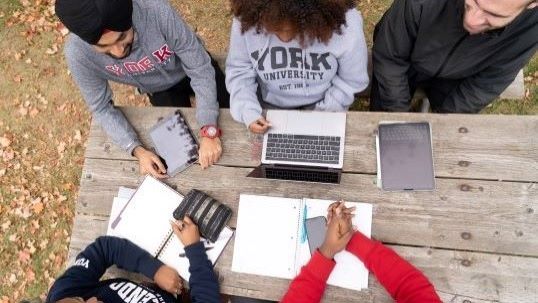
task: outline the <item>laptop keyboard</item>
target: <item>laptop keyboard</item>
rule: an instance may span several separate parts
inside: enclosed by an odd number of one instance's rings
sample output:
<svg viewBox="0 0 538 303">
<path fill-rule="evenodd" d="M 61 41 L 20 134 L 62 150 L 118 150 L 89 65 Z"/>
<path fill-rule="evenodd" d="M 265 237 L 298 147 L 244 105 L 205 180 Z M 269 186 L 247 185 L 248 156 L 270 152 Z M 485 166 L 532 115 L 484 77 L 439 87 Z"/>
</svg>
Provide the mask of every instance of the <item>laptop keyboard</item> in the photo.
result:
<svg viewBox="0 0 538 303">
<path fill-rule="evenodd" d="M 326 136 L 293 135 L 291 134 L 278 134 L 270 133 L 268 136 L 266 151 L 266 160 L 286 161 L 301 162 L 329 164 L 339 164 L 340 137 Z"/>
<path fill-rule="evenodd" d="M 429 125 L 425 124 L 416 124 L 397 124 L 385 126 L 384 128 L 382 137 L 383 141 L 387 140 L 392 141 L 420 141 L 429 140 Z"/>
<path fill-rule="evenodd" d="M 298 181 L 316 182 L 325 183 L 339 183 L 339 174 L 335 172 L 306 171 L 287 169 L 271 168 L 267 167 L 265 170 L 265 177 L 271 179 L 289 180 Z"/>
</svg>

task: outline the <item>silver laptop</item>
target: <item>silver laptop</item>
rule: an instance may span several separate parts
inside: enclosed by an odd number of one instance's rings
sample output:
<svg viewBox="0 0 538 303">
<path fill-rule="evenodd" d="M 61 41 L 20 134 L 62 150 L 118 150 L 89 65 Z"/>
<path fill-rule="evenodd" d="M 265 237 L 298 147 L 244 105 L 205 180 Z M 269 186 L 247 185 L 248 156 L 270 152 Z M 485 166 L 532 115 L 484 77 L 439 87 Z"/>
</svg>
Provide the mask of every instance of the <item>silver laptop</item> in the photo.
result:
<svg viewBox="0 0 538 303">
<path fill-rule="evenodd" d="M 271 164 L 342 169 L 343 165 L 344 148 L 345 142 L 346 112 L 295 111 L 283 110 L 267 110 L 266 119 L 273 125 L 264 136 L 262 158 L 262 164 Z"/>
</svg>

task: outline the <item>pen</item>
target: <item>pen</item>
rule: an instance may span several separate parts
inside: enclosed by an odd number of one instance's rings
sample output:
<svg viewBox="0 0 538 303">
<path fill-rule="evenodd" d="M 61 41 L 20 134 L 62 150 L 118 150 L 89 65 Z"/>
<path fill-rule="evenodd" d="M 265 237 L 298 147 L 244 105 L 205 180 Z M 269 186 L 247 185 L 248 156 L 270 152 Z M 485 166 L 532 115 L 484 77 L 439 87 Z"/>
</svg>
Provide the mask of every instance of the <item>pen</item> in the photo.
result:
<svg viewBox="0 0 538 303">
<path fill-rule="evenodd" d="M 180 252 L 179 257 L 182 258 L 186 257 L 186 253 L 184 252 L 182 253 L 181 254 Z M 212 247 L 205 247 L 205 250 L 206 252 L 214 248 L 214 246 L 210 246 Z"/>
</svg>

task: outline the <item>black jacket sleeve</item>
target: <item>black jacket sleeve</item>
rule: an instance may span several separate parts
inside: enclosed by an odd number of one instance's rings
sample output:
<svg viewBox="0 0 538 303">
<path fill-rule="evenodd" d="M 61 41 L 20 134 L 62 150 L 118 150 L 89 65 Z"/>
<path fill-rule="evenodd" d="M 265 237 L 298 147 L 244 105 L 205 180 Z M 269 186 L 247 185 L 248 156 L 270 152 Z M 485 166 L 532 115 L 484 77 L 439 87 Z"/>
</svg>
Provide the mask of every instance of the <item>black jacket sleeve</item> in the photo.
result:
<svg viewBox="0 0 538 303">
<path fill-rule="evenodd" d="M 152 280 L 157 270 L 164 264 L 148 253 L 128 240 L 112 237 L 103 236 L 98 238 L 83 251 L 78 255 L 75 262 L 63 275 L 58 278 L 51 288 L 46 302 L 54 302 L 67 297 L 80 296 L 96 286 L 102 276 L 108 267 L 115 265 L 128 271 L 142 273 Z"/>
<path fill-rule="evenodd" d="M 206 254 L 204 246 L 202 242 L 198 242 L 198 243 L 185 247 L 185 252 L 190 264 L 189 270 L 190 274 L 189 284 L 190 286 L 190 292 L 192 303 L 201 303 L 199 302 L 208 303 L 219 303 L 221 302 L 219 290 L 218 280 L 213 270 L 213 267 Z"/>
<path fill-rule="evenodd" d="M 372 49 L 373 73 L 375 78 L 380 101 L 384 110 L 395 111 L 409 111 L 410 103 L 411 98 L 407 75 L 407 72 L 410 66 L 410 57 L 414 46 L 420 20 L 421 11 L 422 7 L 419 1 L 401 0 L 395 0 L 392 5 L 377 25 L 375 30 L 373 50 Z"/>
<path fill-rule="evenodd" d="M 441 112 L 450 113 L 477 113 L 499 96 L 514 80 L 518 73 L 527 63 L 536 51 L 537 47 L 536 45 L 523 52 L 515 58 L 503 59 L 503 62 L 496 62 L 484 70 L 464 80 L 455 88 L 451 92 L 442 103 Z"/>
</svg>

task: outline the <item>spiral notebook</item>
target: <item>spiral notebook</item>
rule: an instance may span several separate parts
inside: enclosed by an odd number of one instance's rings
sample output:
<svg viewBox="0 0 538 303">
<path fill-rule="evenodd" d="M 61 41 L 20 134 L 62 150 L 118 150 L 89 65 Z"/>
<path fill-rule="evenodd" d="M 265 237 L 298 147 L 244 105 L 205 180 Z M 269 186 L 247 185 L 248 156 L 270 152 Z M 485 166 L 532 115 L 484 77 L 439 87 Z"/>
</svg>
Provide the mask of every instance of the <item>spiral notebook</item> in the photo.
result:
<svg viewBox="0 0 538 303">
<path fill-rule="evenodd" d="M 188 280 L 190 276 L 188 269 L 190 264 L 184 253 L 183 245 L 173 233 L 170 223 L 174 210 L 183 202 L 183 196 L 165 184 L 148 175 L 134 193 L 122 187 L 113 202 L 107 235 L 115 236 L 128 239 L 168 265 L 176 269 L 183 279 Z M 204 243 L 208 257 L 214 265 L 234 232 L 228 227 L 224 227 L 218 238 L 214 243 L 201 239 Z"/>
<path fill-rule="evenodd" d="M 243 273 L 269 276 L 280 278 L 293 279 L 300 271 L 301 267 L 305 265 L 311 258 L 310 250 L 307 239 L 305 224 L 306 219 L 322 216 L 326 216 L 328 206 L 335 201 L 311 199 L 298 199 L 240 194 L 240 198 L 232 267 L 232 271 Z M 368 271 L 357 257 L 346 251 L 342 251 L 335 256 L 336 265 L 328 280 L 328 284 L 355 290 L 360 290 L 368 287 Z M 356 206 L 353 223 L 364 235 L 371 237 L 372 205 L 366 203 L 346 202 L 346 207 Z"/>
<path fill-rule="evenodd" d="M 195 137 L 186 121 L 178 109 L 174 114 L 161 120 L 150 130 L 149 134 L 157 153 L 161 157 L 169 175 L 173 176 L 189 167 L 198 160 L 198 144 Z"/>
</svg>

